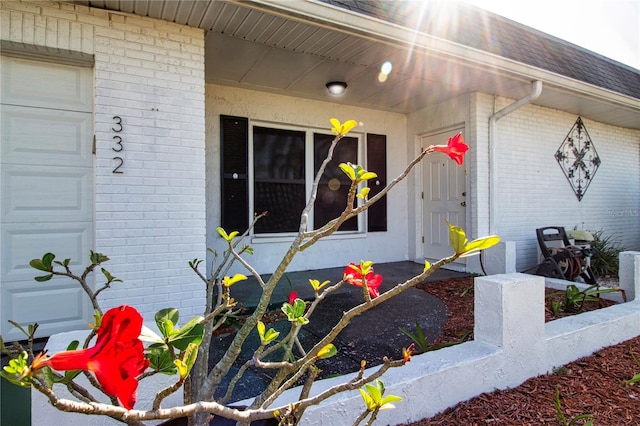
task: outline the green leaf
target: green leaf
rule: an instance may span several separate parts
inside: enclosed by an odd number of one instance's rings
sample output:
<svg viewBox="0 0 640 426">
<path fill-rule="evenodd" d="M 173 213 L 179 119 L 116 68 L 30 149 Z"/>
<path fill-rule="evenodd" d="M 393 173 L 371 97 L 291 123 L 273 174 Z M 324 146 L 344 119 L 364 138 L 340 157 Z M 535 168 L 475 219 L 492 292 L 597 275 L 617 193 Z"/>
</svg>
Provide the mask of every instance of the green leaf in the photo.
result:
<svg viewBox="0 0 640 426">
<path fill-rule="evenodd" d="M 293 306 L 285 301 L 281 309 L 287 316 L 287 319 L 292 322 L 298 322 L 303 325 L 308 324 L 309 320 L 303 316 L 306 305 L 304 301 L 300 299 L 296 299 Z"/>
<path fill-rule="evenodd" d="M 38 282 L 45 282 L 50 280 L 53 276 L 53 274 L 48 274 L 50 275 L 34 277 L 34 280 Z"/>
<path fill-rule="evenodd" d="M 56 378 L 53 374 L 50 374 L 50 380 L 53 382 L 63 384 L 65 385 L 69 383 L 74 379 L 80 374 L 82 373 L 82 370 L 68 370 L 70 371 L 65 371 L 64 376 L 61 378 Z M 51 370 L 47 368 L 47 373 L 51 373 Z"/>
<path fill-rule="evenodd" d="M 90 259 L 92 263 L 93 264 L 98 265 L 109 260 L 110 259 L 106 256 L 100 253 L 91 251 L 90 254 Z"/>
<path fill-rule="evenodd" d="M 53 266 L 52 265 L 53 260 L 55 259 L 55 255 L 52 253 L 47 253 L 43 256 L 42 261 L 43 265 L 48 268 L 49 271 L 51 271 Z"/>
<path fill-rule="evenodd" d="M 16 322 L 12 320 L 8 320 L 9 323 L 15 327 L 24 334 L 27 338 L 29 337 L 29 333 L 21 326 Z"/>
<path fill-rule="evenodd" d="M 77 340 L 72 340 L 74 341 L 70 342 L 66 349 L 68 351 L 72 351 L 77 349 L 79 345 L 79 341 Z"/>
<path fill-rule="evenodd" d="M 51 271 L 51 268 L 47 268 L 42 262 L 40 259 L 32 259 L 29 263 L 32 268 L 42 271 L 47 272 Z"/>
<path fill-rule="evenodd" d="M 194 322 L 195 318 L 183 326 L 179 331 L 168 338 L 168 343 L 180 350 L 186 350 L 190 344 L 199 345 L 202 341 L 204 330 L 204 326 L 198 322 L 203 318 L 200 318 Z"/>
<path fill-rule="evenodd" d="M 190 267 L 195 269 L 196 268 L 201 264 L 203 260 L 197 258 L 193 260 L 188 262 L 188 263 Z"/>
<path fill-rule="evenodd" d="M 156 348 L 152 348 L 146 355 L 146 357 L 150 362 L 150 366 L 153 370 L 163 374 L 170 375 L 175 374 L 177 370 L 170 353 L 166 347 L 162 348 Z"/>
<path fill-rule="evenodd" d="M 54 263 L 61 266 L 66 267 L 70 264 L 70 258 L 66 258 L 68 259 L 64 259 L 64 261 L 55 261 L 52 263 Z"/>
<path fill-rule="evenodd" d="M 101 268 L 101 270 L 103 274 L 109 283 L 114 282 L 122 282 L 122 280 L 116 278 L 111 275 L 110 272 L 103 268 Z"/>
<path fill-rule="evenodd" d="M 26 351 L 24 351 L 19 354 L 17 358 L 9 360 L 8 364 L 0 371 L 0 376 L 14 384 L 23 387 L 30 387 L 32 382 L 28 360 L 28 355 Z"/>
<path fill-rule="evenodd" d="M 177 309 L 173 308 L 166 308 L 159 311 L 155 314 L 155 320 L 158 327 L 160 331 L 164 338 L 168 338 L 172 333 L 174 328 L 178 321 L 179 317 L 179 313 Z"/>
</svg>

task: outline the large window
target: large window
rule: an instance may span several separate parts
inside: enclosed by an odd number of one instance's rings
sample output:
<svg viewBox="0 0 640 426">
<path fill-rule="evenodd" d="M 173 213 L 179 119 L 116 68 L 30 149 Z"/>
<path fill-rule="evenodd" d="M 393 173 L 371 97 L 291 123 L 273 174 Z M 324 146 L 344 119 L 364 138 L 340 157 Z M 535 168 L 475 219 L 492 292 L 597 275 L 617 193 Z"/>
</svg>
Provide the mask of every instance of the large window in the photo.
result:
<svg viewBox="0 0 640 426">
<path fill-rule="evenodd" d="M 257 214 L 267 210 L 268 215 L 256 223 L 255 233 L 271 233 L 294 232 L 298 230 L 300 215 L 306 203 L 305 132 L 253 126 L 253 190 L 254 210 Z"/>
<path fill-rule="evenodd" d="M 256 213 L 268 211 L 268 215 L 256 223 L 255 234 L 280 233 L 298 232 L 301 213 L 308 199 L 313 180 L 322 162 L 327 156 L 333 135 L 316 133 L 304 130 L 294 130 L 257 126 L 252 126 L 253 148 L 253 206 Z M 321 179 L 310 225 L 318 228 L 337 216 L 344 210 L 350 181 L 338 167 L 341 162 L 358 163 L 358 137 L 344 137 L 335 149 L 333 158 Z M 340 231 L 358 231 L 358 218 L 352 218 L 341 226 Z M 312 153 L 312 158 L 308 158 L 307 152 Z"/>
<path fill-rule="evenodd" d="M 349 178 L 339 169 L 338 164 L 350 162 L 354 164 L 358 164 L 358 139 L 353 137 L 344 137 L 336 146 L 331 162 L 327 166 L 319 183 L 314 212 L 314 227 L 318 228 L 340 215 L 345 208 L 348 192 L 351 182 Z M 314 177 L 327 155 L 333 136 L 314 133 L 313 137 L 314 153 Z M 340 228 L 341 231 L 358 231 L 357 217 L 353 217 L 342 224 Z"/>
<path fill-rule="evenodd" d="M 248 119 L 240 117 L 221 116 L 221 169 L 222 173 L 221 216 L 222 225 L 225 229 L 243 232 L 248 226 L 251 216 L 267 211 L 268 215 L 259 220 L 253 231 L 258 235 L 289 234 L 298 232 L 301 213 L 305 206 L 311 193 L 313 180 L 326 156 L 334 136 L 330 134 L 301 128 L 257 124 L 250 124 Z M 382 135 L 367 135 L 365 148 L 364 138 L 357 136 L 345 137 L 339 142 L 320 182 L 314 208 L 309 218 L 309 227 L 316 230 L 337 216 L 345 209 L 350 180 L 337 166 L 342 163 L 364 164 L 363 158 L 366 150 L 367 160 L 379 177 L 373 184 L 371 194 L 375 195 L 386 183 L 386 137 Z M 339 230 L 343 232 L 386 231 L 386 199 L 368 209 L 367 217 L 354 217 L 343 223 Z"/>
</svg>

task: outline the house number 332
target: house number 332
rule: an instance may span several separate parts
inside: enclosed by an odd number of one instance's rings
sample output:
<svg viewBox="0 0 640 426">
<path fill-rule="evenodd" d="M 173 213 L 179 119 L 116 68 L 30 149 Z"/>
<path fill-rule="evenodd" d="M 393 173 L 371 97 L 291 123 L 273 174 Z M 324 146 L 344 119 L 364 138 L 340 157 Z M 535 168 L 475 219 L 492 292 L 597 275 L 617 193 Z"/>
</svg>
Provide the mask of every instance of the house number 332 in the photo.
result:
<svg viewBox="0 0 640 426">
<path fill-rule="evenodd" d="M 123 144 L 123 140 L 121 135 L 114 135 L 113 140 L 114 142 L 112 148 L 113 151 L 119 154 L 118 156 L 113 157 L 113 160 L 117 162 L 117 163 L 111 173 L 122 174 L 123 172 L 121 169 L 124 163 L 124 159 L 120 156 L 124 148 Z M 112 132 L 117 133 L 121 133 L 123 130 L 122 118 L 119 116 L 114 116 L 113 119 L 115 123 L 111 128 Z"/>
</svg>

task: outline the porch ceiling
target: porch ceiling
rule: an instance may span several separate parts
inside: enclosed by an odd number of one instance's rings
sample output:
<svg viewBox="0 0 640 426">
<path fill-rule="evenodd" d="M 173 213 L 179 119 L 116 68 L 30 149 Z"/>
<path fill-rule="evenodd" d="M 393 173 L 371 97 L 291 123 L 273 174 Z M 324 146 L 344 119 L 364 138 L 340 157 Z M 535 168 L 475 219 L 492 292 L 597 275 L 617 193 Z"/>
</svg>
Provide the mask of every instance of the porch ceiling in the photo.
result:
<svg viewBox="0 0 640 426">
<path fill-rule="evenodd" d="M 211 0 L 183 1 L 157 0 L 77 0 L 73 3 L 156 18 L 206 29 L 205 64 L 206 82 L 212 83 L 406 114 L 466 93 L 476 91 L 517 99 L 529 93 L 532 80 L 544 81 L 544 89 L 536 104 L 571 112 L 590 119 L 622 127 L 640 129 L 640 100 L 617 94 L 493 55 L 433 37 L 419 47 L 385 33 L 389 27 L 396 35 L 400 27 L 356 15 L 347 19 L 347 12 L 318 2 L 282 2 L 282 7 L 291 7 L 284 13 L 271 1 L 240 2 Z M 335 80 L 348 83 L 347 93 L 339 97 L 329 96 L 324 83 Z M 380 67 L 386 61 L 393 63 L 393 70 L 385 83 L 378 82 Z M 314 13 L 303 13 L 305 7 L 312 7 Z"/>
</svg>

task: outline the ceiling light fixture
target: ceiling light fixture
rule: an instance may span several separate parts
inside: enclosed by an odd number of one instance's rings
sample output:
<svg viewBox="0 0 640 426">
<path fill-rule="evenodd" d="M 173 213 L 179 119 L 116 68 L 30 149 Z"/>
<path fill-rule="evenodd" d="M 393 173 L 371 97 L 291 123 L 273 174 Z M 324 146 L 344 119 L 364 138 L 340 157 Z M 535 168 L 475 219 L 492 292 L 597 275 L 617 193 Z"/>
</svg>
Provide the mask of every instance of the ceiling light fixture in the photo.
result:
<svg viewBox="0 0 640 426">
<path fill-rule="evenodd" d="M 339 81 L 337 81 L 327 82 L 326 86 L 330 94 L 334 96 L 338 96 L 344 94 L 345 92 L 347 87 L 347 83 Z"/>
</svg>

